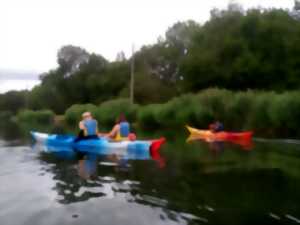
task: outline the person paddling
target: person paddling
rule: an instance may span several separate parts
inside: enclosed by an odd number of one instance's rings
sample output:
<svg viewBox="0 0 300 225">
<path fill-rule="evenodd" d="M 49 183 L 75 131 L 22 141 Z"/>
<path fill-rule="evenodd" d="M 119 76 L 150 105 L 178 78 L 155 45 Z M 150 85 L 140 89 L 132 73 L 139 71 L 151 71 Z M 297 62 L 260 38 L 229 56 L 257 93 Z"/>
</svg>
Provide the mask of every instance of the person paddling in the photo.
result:
<svg viewBox="0 0 300 225">
<path fill-rule="evenodd" d="M 91 113 L 89 112 L 85 112 L 82 114 L 82 118 L 83 118 L 79 123 L 79 127 L 80 131 L 77 138 L 76 137 L 75 142 L 85 139 L 94 139 L 98 138 L 98 121 L 93 118 Z"/>
<path fill-rule="evenodd" d="M 224 131 L 224 125 L 219 121 L 217 121 L 209 125 L 209 130 L 211 130 L 213 132 L 217 132 Z"/>
<path fill-rule="evenodd" d="M 215 124 L 215 132 L 217 132 L 224 131 L 224 126 L 220 121 L 216 121 Z"/>
<path fill-rule="evenodd" d="M 116 121 L 116 123 L 112 130 L 105 136 L 107 137 L 115 140 L 119 140 L 118 141 L 123 139 L 127 139 L 129 137 L 130 133 L 130 125 L 127 121 L 124 115 L 125 114 L 121 114 Z"/>
</svg>

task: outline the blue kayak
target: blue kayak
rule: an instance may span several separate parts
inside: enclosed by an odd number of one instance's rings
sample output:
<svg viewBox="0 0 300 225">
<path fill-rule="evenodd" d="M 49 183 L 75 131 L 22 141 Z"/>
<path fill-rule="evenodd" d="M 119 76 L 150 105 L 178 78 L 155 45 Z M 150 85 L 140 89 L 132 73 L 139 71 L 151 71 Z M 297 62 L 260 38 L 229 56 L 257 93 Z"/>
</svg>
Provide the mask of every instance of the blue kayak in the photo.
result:
<svg viewBox="0 0 300 225">
<path fill-rule="evenodd" d="M 157 151 L 160 147 L 165 141 L 165 138 L 162 138 L 154 140 L 139 140 L 133 141 L 125 140 L 116 142 L 103 137 L 99 138 L 82 140 L 75 142 L 74 141 L 76 137 L 72 135 L 67 135 L 51 134 L 36 132 L 32 131 L 31 134 L 36 143 L 42 145 L 46 146 L 46 147 L 55 151 L 70 151 L 73 149 L 83 152 L 99 154 L 108 154 L 113 150 L 117 151 L 118 150 L 123 150 L 130 154 L 130 152 L 134 152 L 135 155 L 139 152 L 142 154 L 146 153 L 150 151 Z"/>
</svg>

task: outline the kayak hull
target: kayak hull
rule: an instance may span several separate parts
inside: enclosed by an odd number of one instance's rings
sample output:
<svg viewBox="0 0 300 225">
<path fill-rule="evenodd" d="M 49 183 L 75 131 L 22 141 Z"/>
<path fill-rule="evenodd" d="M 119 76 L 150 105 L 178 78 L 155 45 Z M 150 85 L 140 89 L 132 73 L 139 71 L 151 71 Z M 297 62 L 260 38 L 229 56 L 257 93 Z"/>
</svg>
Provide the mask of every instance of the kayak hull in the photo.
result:
<svg viewBox="0 0 300 225">
<path fill-rule="evenodd" d="M 105 154 L 113 149 L 115 150 L 120 149 L 124 149 L 128 152 L 148 152 L 151 150 L 158 150 L 163 143 L 165 142 L 165 138 L 162 138 L 154 140 L 144 140 L 128 141 L 130 140 L 115 142 L 103 137 L 95 139 L 89 139 L 81 140 L 77 142 L 74 141 L 76 137 L 72 135 L 65 135 L 51 134 L 36 132 L 31 131 L 31 135 L 38 145 L 39 144 L 44 145 L 53 149 L 61 150 L 68 149 L 68 150 L 73 149 L 84 152 L 91 153 L 101 154 Z"/>
<path fill-rule="evenodd" d="M 252 131 L 240 132 L 228 132 L 224 131 L 218 132 L 213 132 L 209 130 L 201 130 L 188 126 L 186 126 L 191 135 L 191 136 L 196 137 L 202 139 L 214 141 L 244 141 L 251 140 L 252 138 L 253 133 Z"/>
</svg>

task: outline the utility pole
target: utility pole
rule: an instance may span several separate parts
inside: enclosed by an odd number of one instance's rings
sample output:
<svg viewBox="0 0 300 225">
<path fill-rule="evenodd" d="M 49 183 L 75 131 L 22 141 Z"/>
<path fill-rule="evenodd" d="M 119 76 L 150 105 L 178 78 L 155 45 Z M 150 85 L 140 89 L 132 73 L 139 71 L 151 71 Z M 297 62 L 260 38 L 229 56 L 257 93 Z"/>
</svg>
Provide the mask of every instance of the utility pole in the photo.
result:
<svg viewBox="0 0 300 225">
<path fill-rule="evenodd" d="M 132 46 L 132 50 L 131 65 L 131 73 L 130 88 L 130 103 L 133 104 L 134 104 L 134 68 L 135 70 L 134 65 L 135 61 L 134 56 L 135 52 L 134 54 L 134 43 Z"/>
<path fill-rule="evenodd" d="M 28 84 L 26 84 L 25 95 L 25 109 L 29 109 L 29 88 Z"/>
</svg>

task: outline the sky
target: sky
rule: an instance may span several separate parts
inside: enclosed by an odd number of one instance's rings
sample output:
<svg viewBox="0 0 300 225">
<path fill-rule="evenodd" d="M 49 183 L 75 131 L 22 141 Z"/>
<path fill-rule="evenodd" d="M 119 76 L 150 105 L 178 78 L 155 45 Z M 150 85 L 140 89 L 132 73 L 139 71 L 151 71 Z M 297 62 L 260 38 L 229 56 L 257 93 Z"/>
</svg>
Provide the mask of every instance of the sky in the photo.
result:
<svg viewBox="0 0 300 225">
<path fill-rule="evenodd" d="M 130 56 L 132 43 L 138 50 L 142 45 L 155 43 L 159 36 L 164 36 L 165 31 L 176 22 L 191 19 L 201 23 L 209 19 L 210 10 L 215 7 L 225 9 L 229 2 L 228 0 L 111 0 L 6 0 L 0 0 L 0 74 L 0 93 L 8 90 L 30 88 L 35 85 L 38 75 L 56 67 L 56 54 L 60 47 L 70 44 L 82 47 L 88 51 L 100 54 L 109 60 L 114 60 L 118 52 L 124 51 L 126 56 Z M 235 0 L 246 8 L 260 6 L 265 7 L 292 8 L 295 0 Z"/>
</svg>

